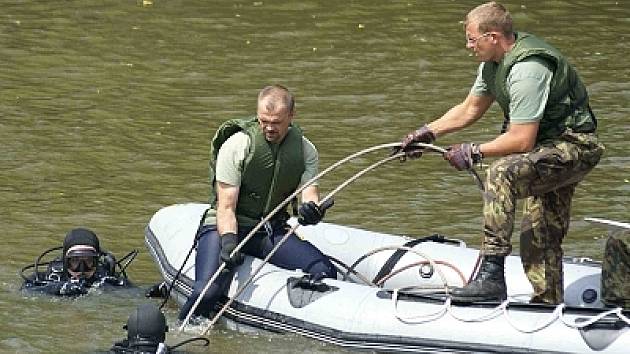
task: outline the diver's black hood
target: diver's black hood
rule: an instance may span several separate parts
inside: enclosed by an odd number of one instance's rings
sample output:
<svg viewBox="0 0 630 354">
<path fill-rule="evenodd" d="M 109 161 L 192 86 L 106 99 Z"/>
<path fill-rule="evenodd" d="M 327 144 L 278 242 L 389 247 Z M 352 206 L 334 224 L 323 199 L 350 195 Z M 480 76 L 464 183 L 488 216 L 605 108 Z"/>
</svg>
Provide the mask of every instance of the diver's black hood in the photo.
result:
<svg viewBox="0 0 630 354">
<path fill-rule="evenodd" d="M 128 319 L 127 324 L 124 328 L 127 330 L 129 343 L 132 345 L 138 342 L 148 342 L 156 345 L 165 341 L 165 334 L 168 330 L 165 317 L 158 307 L 151 303 L 146 303 L 138 306 L 131 314 Z"/>
<path fill-rule="evenodd" d="M 101 252 L 98 238 L 95 233 L 90 230 L 83 228 L 76 228 L 68 232 L 64 240 L 63 247 L 63 256 L 65 257 L 69 249 L 74 246 L 81 245 L 89 246 L 93 247 L 96 251 L 98 256 Z"/>
</svg>

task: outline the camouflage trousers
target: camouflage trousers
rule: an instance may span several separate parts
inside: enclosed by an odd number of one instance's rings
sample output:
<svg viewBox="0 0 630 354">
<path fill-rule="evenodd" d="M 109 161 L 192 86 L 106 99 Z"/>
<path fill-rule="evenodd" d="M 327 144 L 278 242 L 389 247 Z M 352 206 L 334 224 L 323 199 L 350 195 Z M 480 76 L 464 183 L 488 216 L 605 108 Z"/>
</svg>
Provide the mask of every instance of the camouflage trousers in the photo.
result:
<svg viewBox="0 0 630 354">
<path fill-rule="evenodd" d="M 531 302 L 559 303 L 563 302 L 563 280 L 561 243 L 569 228 L 571 201 L 577 184 L 595 167 L 604 151 L 604 146 L 598 143 L 595 134 L 567 132 L 560 138 L 543 142 L 536 146 L 531 152 L 506 156 L 492 163 L 486 172 L 486 190 L 483 213 L 485 238 L 482 250 L 484 254 L 505 256 L 512 252 L 511 237 L 514 227 L 517 199 L 524 199 L 520 241 L 522 263 L 526 274 L 535 291 Z"/>
<path fill-rule="evenodd" d="M 630 310 L 630 248 L 627 243 L 630 243 L 630 231 L 619 231 L 610 235 L 606 243 L 602 271 L 602 281 L 601 285 L 603 302 L 609 306 L 619 306 Z"/>
</svg>

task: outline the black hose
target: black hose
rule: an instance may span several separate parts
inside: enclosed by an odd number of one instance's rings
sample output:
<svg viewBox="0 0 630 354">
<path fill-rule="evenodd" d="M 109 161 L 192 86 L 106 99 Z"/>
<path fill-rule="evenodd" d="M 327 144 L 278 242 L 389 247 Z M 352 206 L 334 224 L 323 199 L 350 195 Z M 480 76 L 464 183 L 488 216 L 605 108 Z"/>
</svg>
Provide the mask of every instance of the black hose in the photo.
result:
<svg viewBox="0 0 630 354">
<path fill-rule="evenodd" d="M 206 216 L 210 209 L 211 208 L 207 208 L 204 212 L 200 220 L 194 239 L 193 243 L 190 249 L 181 266 L 172 281 L 163 301 L 160 306 L 160 311 L 164 307 L 167 302 L 169 298 L 173 288 L 182 271 L 193 251 L 197 246 L 198 241 L 200 236 L 200 232 L 204 224 Z"/>
<path fill-rule="evenodd" d="M 201 337 L 196 337 L 188 339 L 178 343 L 177 344 L 173 346 L 169 346 L 169 349 L 172 350 L 177 348 L 183 345 L 197 341 L 203 341 L 206 343 L 202 345 L 208 347 L 210 342 L 208 338 L 203 337 L 199 336 Z"/>
<path fill-rule="evenodd" d="M 20 270 L 19 274 L 23 279 L 23 280 L 27 282 L 31 282 L 40 281 L 36 278 L 30 279 L 24 275 L 24 271 L 25 271 L 30 268 L 34 268 L 35 267 L 35 263 L 31 263 L 31 264 L 25 266 Z M 40 265 L 47 265 L 51 263 L 51 261 L 46 262 L 40 263 Z"/>
<path fill-rule="evenodd" d="M 35 281 L 39 281 L 39 273 L 38 269 L 41 259 L 47 254 L 53 251 L 63 249 L 63 246 L 58 246 L 49 249 L 45 251 L 38 257 L 33 265 L 34 265 L 35 269 L 34 271 L 35 275 Z"/>
<path fill-rule="evenodd" d="M 332 261 L 339 272 L 340 274 L 344 275 L 344 281 L 345 279 L 349 273 L 353 274 L 367 285 L 372 286 L 376 286 L 375 284 L 371 282 L 366 278 L 355 270 L 343 262 L 334 257 L 326 255 Z M 346 273 L 343 272 L 341 268 L 344 268 L 346 271 Z"/>
<path fill-rule="evenodd" d="M 129 265 L 135 258 L 139 252 L 138 250 L 134 249 L 126 255 L 122 257 L 119 261 L 116 262 L 119 267 L 121 273 L 125 279 L 129 279 L 128 278 L 125 271 L 126 269 Z M 123 267 L 122 263 L 123 261 L 127 259 L 128 257 L 129 259 L 124 265 Z"/>
</svg>

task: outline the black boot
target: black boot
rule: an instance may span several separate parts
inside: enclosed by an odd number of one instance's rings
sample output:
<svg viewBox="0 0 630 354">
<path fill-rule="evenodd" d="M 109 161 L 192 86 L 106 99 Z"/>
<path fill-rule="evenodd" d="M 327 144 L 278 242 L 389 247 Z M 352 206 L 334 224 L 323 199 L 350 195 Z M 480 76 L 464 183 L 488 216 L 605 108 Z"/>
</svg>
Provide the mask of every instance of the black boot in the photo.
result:
<svg viewBox="0 0 630 354">
<path fill-rule="evenodd" d="M 453 289 L 451 298 L 455 301 L 464 301 L 468 302 L 481 301 L 504 301 L 507 297 L 507 292 L 505 283 L 504 268 L 505 256 L 484 256 L 478 273 L 473 281 L 463 287 Z"/>
</svg>

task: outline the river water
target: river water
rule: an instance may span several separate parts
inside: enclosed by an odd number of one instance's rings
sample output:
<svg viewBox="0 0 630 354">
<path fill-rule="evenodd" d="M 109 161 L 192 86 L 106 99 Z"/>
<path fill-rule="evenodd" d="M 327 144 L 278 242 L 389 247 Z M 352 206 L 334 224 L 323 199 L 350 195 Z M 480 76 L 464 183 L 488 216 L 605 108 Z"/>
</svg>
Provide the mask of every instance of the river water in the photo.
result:
<svg viewBox="0 0 630 354">
<path fill-rule="evenodd" d="M 478 65 L 465 49 L 461 18 L 478 2 L 466 1 L 181 1 L 175 0 L 29 1 L 3 0 L 0 15 L 0 224 L 2 232 L 0 254 L 0 352 L 71 353 L 105 350 L 126 333 L 121 329 L 133 307 L 146 301 L 142 291 L 161 278 L 143 243 L 144 226 L 158 208 L 181 202 L 205 202 L 208 193 L 207 172 L 209 141 L 215 128 L 226 119 L 254 114 L 257 91 L 266 84 L 282 83 L 297 95 L 297 120 L 319 149 L 323 168 L 356 151 L 378 144 L 398 141 L 403 134 L 440 114 L 465 97 Z M 606 156 L 575 192 L 570 232 L 563 246 L 567 255 L 601 259 L 605 231 L 583 221 L 588 215 L 629 222 L 630 166 L 628 133 L 630 126 L 630 4 L 626 1 L 556 1 L 506 1 L 519 29 L 539 34 L 563 51 L 580 72 L 590 91 L 592 106 L 600 121 L 600 137 L 607 147 Z M 402 164 L 396 162 L 371 173 L 337 195 L 335 207 L 328 212 L 327 221 L 383 232 L 420 236 L 437 232 L 480 244 L 481 198 L 470 176 L 453 170 L 439 157 L 427 154 L 422 159 Z M 140 290 L 65 300 L 26 295 L 20 291 L 19 269 L 36 258 L 43 250 L 60 245 L 66 232 L 76 226 L 91 227 L 100 237 L 102 246 L 120 256 L 135 248 L 141 253 L 127 271 Z M 212 331 L 210 352 L 302 352 L 311 353 L 338 352 L 342 349 L 290 335 L 248 334 L 222 328 Z M 495 136 L 503 118 L 495 107 L 480 123 L 465 132 L 439 139 L 442 146 L 462 141 L 484 141 Z M 384 156 L 385 151 L 353 163 L 321 180 L 322 192 L 328 192 L 355 172 Z M 177 308 L 171 304 L 165 312 L 173 330 Z M 167 338 L 170 345 L 188 337 L 172 331 Z M 518 253 L 518 229 L 513 239 Z"/>
</svg>

